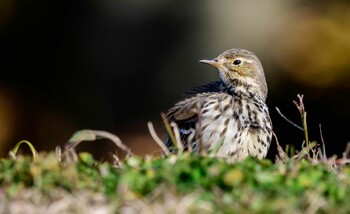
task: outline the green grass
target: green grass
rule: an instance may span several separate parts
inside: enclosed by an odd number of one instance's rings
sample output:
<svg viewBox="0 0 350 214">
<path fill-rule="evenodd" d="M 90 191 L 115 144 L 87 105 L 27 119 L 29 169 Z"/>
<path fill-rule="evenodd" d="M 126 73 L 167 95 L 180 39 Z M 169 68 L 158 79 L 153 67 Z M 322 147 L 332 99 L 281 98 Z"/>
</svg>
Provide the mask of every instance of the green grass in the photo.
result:
<svg viewBox="0 0 350 214">
<path fill-rule="evenodd" d="M 167 155 L 163 157 L 149 157 L 143 158 L 136 156 L 114 135 L 103 131 L 84 130 L 75 133 L 63 151 L 57 147 L 55 152 L 37 152 L 29 141 L 20 141 L 10 153 L 9 157 L 0 160 L 0 213 L 118 213 L 259 213 L 350 213 L 350 166 L 348 166 L 350 145 L 341 159 L 325 157 L 324 148 L 315 142 L 309 142 L 302 146 L 299 153 L 290 148 L 286 152 L 280 147 L 276 136 L 278 152 L 276 162 L 248 158 L 242 162 L 230 163 L 224 158 L 215 157 L 215 154 L 202 152 L 197 155 L 186 152 L 180 149 L 177 155 Z M 114 163 L 96 161 L 90 153 L 76 153 L 75 147 L 83 141 L 93 141 L 100 138 L 108 138 L 128 154 L 123 161 L 115 155 Z M 295 103 L 301 115 L 303 126 L 298 128 L 305 132 L 305 140 L 308 141 L 306 114 L 302 101 L 302 96 L 298 96 L 299 101 Z M 29 145 L 33 155 L 17 155 L 20 145 Z M 151 124 L 149 124 L 152 136 L 160 143 Z M 171 132 L 175 124 L 166 124 Z M 179 137 L 173 134 L 174 142 Z M 293 126 L 297 125 L 287 119 Z"/>
<path fill-rule="evenodd" d="M 179 156 L 170 156 L 163 158 L 153 158 L 145 159 L 135 156 L 130 157 L 121 162 L 122 168 L 117 168 L 111 163 L 95 161 L 89 153 L 80 153 L 76 162 L 60 161 L 56 153 L 50 153 L 40 153 L 34 161 L 31 156 L 18 156 L 16 160 L 12 159 L 1 159 L 0 164 L 0 183 L 2 195 L 0 204 L 13 202 L 32 203 L 30 199 L 38 195 L 48 201 L 44 205 L 52 204 L 57 199 L 53 192 L 64 192 L 65 196 L 85 192 L 78 197 L 86 197 L 86 201 L 92 200 L 97 195 L 104 198 L 102 205 L 112 210 L 121 210 L 126 209 L 155 211 L 160 207 L 164 210 L 175 211 L 179 208 L 176 204 L 183 204 L 181 208 L 188 212 L 202 212 L 229 213 L 233 211 L 237 213 L 299 213 L 319 211 L 325 213 L 350 213 L 350 207 L 347 203 L 350 199 L 350 168 L 346 166 L 334 169 L 327 164 L 319 163 L 315 164 L 303 159 L 298 162 L 290 158 L 286 163 L 273 163 L 268 160 L 258 160 L 249 158 L 242 162 L 234 163 L 228 163 L 223 158 L 207 157 L 185 153 Z M 23 198 L 24 192 L 32 192 L 28 198 Z M 0 208 L 6 206 L 2 204 Z"/>
</svg>

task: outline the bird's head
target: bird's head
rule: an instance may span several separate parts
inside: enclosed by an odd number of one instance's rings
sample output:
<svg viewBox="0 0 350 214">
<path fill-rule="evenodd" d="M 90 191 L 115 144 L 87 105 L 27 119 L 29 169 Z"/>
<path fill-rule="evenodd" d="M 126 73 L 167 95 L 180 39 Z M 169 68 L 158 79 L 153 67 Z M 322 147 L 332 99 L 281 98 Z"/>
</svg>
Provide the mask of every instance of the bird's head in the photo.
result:
<svg viewBox="0 0 350 214">
<path fill-rule="evenodd" d="M 237 88 L 242 87 L 246 87 L 253 92 L 258 94 L 262 99 L 266 99 L 267 93 L 267 86 L 263 68 L 260 61 L 257 56 L 253 53 L 244 49 L 235 48 L 226 51 L 221 54 L 217 57 L 213 59 L 209 60 L 200 60 L 201 63 L 209 64 L 217 68 L 220 76 L 222 80 L 226 85 Z"/>
</svg>

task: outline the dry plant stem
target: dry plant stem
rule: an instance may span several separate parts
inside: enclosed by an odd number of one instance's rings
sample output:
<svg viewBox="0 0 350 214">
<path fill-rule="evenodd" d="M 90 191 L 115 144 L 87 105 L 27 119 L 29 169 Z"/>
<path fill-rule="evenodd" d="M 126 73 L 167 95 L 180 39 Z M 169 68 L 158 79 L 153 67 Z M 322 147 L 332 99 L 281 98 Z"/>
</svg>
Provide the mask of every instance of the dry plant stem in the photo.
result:
<svg viewBox="0 0 350 214">
<path fill-rule="evenodd" d="M 70 147 L 66 146 L 64 150 L 63 155 L 61 157 L 69 162 L 73 162 L 74 163 L 78 161 L 78 155 L 73 147 Z"/>
<path fill-rule="evenodd" d="M 292 121 L 288 119 L 285 115 L 282 114 L 278 107 L 275 107 L 275 108 L 282 118 L 284 119 L 289 123 L 295 127 L 302 131 L 304 131 L 304 129 Z"/>
<path fill-rule="evenodd" d="M 192 128 L 191 131 L 191 133 L 188 138 L 187 141 L 187 148 L 189 152 L 192 152 L 193 148 L 192 150 L 192 147 L 191 143 L 192 141 L 195 137 L 195 132 Z"/>
<path fill-rule="evenodd" d="M 129 155 L 133 155 L 132 151 L 127 146 L 123 144 L 119 137 L 110 133 L 105 131 L 91 130 L 81 130 L 77 132 L 73 134 L 73 135 L 68 142 L 68 143 L 63 154 L 64 156 L 68 156 L 68 154 L 73 155 L 74 157 L 75 150 L 74 152 L 75 147 L 79 145 L 82 141 L 94 141 L 98 139 L 108 139 L 112 141 L 116 146 L 124 151 Z"/>
<path fill-rule="evenodd" d="M 118 137 L 115 135 L 105 131 L 99 131 L 89 130 L 91 131 L 97 135 L 97 136 L 101 138 L 105 138 L 110 140 L 115 143 L 115 145 L 125 151 L 129 155 L 134 155 L 131 151 L 131 149 L 129 148 L 124 144 L 122 142 L 119 137 Z"/>
<path fill-rule="evenodd" d="M 308 133 L 307 122 L 306 115 L 307 115 L 305 111 L 302 116 L 302 118 L 304 130 L 306 145 L 308 148 L 309 146 L 309 142 Z"/>
<path fill-rule="evenodd" d="M 171 154 L 170 153 L 168 149 L 164 144 L 163 142 L 158 136 L 155 131 L 152 123 L 150 122 L 147 123 L 147 124 L 151 135 L 155 141 L 161 148 L 167 156 Z"/>
<path fill-rule="evenodd" d="M 340 159 L 336 159 L 335 161 L 337 165 L 345 166 L 346 164 L 350 163 L 349 154 L 350 156 L 350 143 L 347 143 L 346 149 L 345 150 L 342 155 L 342 158 Z"/>
<path fill-rule="evenodd" d="M 318 146 L 316 142 L 311 142 L 309 145 L 309 147 L 305 147 L 303 142 L 302 149 L 296 156 L 295 154 L 294 159 L 295 157 L 298 161 L 298 162 L 302 160 L 305 156 L 308 160 L 312 161 L 312 159 L 310 155 L 310 151 L 314 153 L 314 147 Z"/>
<path fill-rule="evenodd" d="M 113 154 L 114 161 L 113 162 L 113 166 L 117 168 L 123 168 L 123 164 L 120 160 L 118 156 L 115 154 Z"/>
<path fill-rule="evenodd" d="M 58 146 L 56 146 L 55 151 L 55 153 L 58 159 L 58 162 L 62 163 L 61 162 L 62 158 L 61 160 L 62 156 L 62 151 L 60 147 Z"/>
<path fill-rule="evenodd" d="M 172 141 L 174 147 L 177 148 L 177 145 L 175 137 L 173 132 L 167 119 L 165 114 L 163 113 L 161 113 L 161 116 L 163 120 L 163 122 L 165 126 L 167 132 L 171 140 L 171 143 Z"/>
<path fill-rule="evenodd" d="M 293 102 L 296 106 L 299 111 L 301 116 L 301 120 L 303 125 L 304 133 L 305 137 L 306 147 L 309 148 L 309 140 L 308 136 L 307 121 L 306 116 L 307 116 L 303 102 L 303 95 L 299 95 L 298 93 L 297 97 L 298 99 L 298 103 L 297 101 L 293 101 Z"/>
<path fill-rule="evenodd" d="M 288 158 L 287 154 L 285 153 L 279 143 L 277 136 L 274 132 L 272 132 L 274 137 L 276 141 L 278 154 L 280 158 L 284 163 Z"/>
<path fill-rule="evenodd" d="M 322 151 L 321 152 L 323 153 L 321 153 L 323 157 L 323 160 L 326 160 L 327 159 L 326 154 L 326 149 L 323 136 L 322 131 L 321 123 L 320 125 L 319 123 L 320 134 L 322 146 Z"/>
<path fill-rule="evenodd" d="M 180 134 L 177 124 L 173 122 L 171 122 L 170 125 L 173 129 L 173 130 L 175 137 L 177 145 L 177 149 L 178 148 L 180 153 L 181 153 L 185 150 L 184 149 L 180 136 Z"/>
<path fill-rule="evenodd" d="M 196 111 L 198 119 L 197 126 L 198 126 L 197 131 L 198 129 L 198 133 L 199 149 L 199 153 L 202 153 L 203 149 L 203 140 L 202 135 L 203 137 L 202 128 L 202 120 L 200 108 L 200 103 L 197 103 L 196 107 L 197 107 Z"/>
<path fill-rule="evenodd" d="M 343 158 L 347 158 L 345 159 L 349 158 L 350 150 L 350 143 L 347 143 L 346 149 L 345 150 L 343 154 Z"/>
</svg>

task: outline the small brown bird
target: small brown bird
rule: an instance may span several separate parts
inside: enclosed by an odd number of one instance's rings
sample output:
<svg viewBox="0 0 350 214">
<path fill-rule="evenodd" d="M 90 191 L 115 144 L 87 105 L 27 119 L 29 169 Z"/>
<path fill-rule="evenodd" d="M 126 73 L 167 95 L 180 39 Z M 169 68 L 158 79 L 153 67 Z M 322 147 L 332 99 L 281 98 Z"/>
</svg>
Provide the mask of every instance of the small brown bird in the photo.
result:
<svg viewBox="0 0 350 214">
<path fill-rule="evenodd" d="M 198 152 L 199 148 L 209 151 L 219 146 L 217 154 L 219 156 L 226 157 L 233 161 L 239 161 L 249 156 L 253 156 L 260 159 L 265 157 L 269 148 L 272 137 L 272 125 L 267 106 L 265 102 L 268 90 L 264 73 L 261 63 L 257 56 L 251 52 L 243 49 L 235 48 L 224 52 L 217 57 L 210 60 L 200 60 L 199 62 L 208 64 L 217 68 L 221 80 L 212 82 L 195 88 L 186 93 L 184 98 L 175 104 L 167 113 L 167 119 L 171 122 L 175 122 L 178 126 L 182 143 L 184 147 L 194 152 Z M 173 143 L 167 135 L 165 142 L 170 151 L 174 151 Z"/>
</svg>

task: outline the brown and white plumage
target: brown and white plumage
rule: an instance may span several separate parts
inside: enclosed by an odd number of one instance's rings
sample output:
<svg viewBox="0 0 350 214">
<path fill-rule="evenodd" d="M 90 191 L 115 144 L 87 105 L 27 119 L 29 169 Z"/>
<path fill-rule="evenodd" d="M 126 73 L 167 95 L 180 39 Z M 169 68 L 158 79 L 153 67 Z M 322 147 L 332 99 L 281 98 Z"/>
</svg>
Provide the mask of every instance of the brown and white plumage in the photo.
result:
<svg viewBox="0 0 350 214">
<path fill-rule="evenodd" d="M 267 86 L 264 73 L 263 68 L 259 60 L 252 52 L 242 49 L 235 48 L 225 51 L 217 57 L 211 60 L 201 60 L 200 62 L 215 66 L 218 70 L 221 80 L 213 82 L 207 84 L 193 89 L 188 92 L 182 100 L 177 103 L 168 111 L 167 116 L 169 121 L 174 122 L 178 125 L 182 142 L 186 148 L 190 146 L 193 151 L 198 151 L 199 145 L 199 135 L 201 132 L 201 137 L 203 149 L 212 150 L 219 141 L 224 141 L 218 151 L 217 155 L 229 158 L 234 161 L 243 159 L 249 156 L 253 156 L 259 158 L 265 158 L 272 138 L 272 125 L 265 100 L 267 95 Z M 171 150 L 173 144 L 168 136 L 165 143 Z"/>
</svg>

